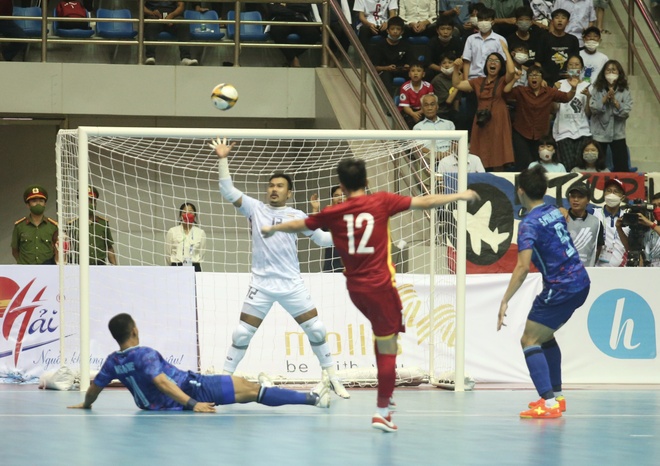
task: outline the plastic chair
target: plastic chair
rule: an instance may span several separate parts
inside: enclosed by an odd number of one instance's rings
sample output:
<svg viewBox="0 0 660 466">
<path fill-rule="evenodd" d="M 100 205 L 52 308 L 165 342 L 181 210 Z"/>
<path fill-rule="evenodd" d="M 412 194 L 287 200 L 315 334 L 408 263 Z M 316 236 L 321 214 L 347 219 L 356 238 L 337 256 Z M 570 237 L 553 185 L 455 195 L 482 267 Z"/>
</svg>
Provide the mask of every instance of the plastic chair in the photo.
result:
<svg viewBox="0 0 660 466">
<path fill-rule="evenodd" d="M 218 22 L 219 18 L 217 12 L 213 10 L 210 10 L 203 13 L 191 10 L 184 10 L 184 18 L 190 20 L 206 20 L 209 22 L 204 24 L 196 23 L 190 24 L 190 36 L 192 40 L 221 40 L 225 35 L 220 29 Z M 205 29 L 201 29 L 203 25 Z"/>
<path fill-rule="evenodd" d="M 97 22 L 96 27 L 96 34 L 101 37 L 111 39 L 130 39 L 136 36 L 138 32 L 133 29 L 133 24 L 126 22 Z M 109 9 L 103 9 L 99 8 L 97 11 L 97 18 L 114 18 L 131 19 L 131 15 L 130 10 L 126 9 L 113 10 Z"/>
<path fill-rule="evenodd" d="M 249 41 L 256 42 L 268 40 L 268 34 L 264 32 L 264 25 L 246 25 L 240 24 L 240 41 Z M 262 21 L 262 15 L 257 11 L 241 12 L 240 17 L 241 20 L 252 21 Z M 228 38 L 233 40 L 235 35 L 235 24 L 227 24 L 227 34 Z M 228 20 L 235 20 L 235 11 L 231 9 L 228 13 Z"/>
<path fill-rule="evenodd" d="M 94 29 L 60 29 L 57 21 L 53 21 L 53 31 L 56 36 L 70 38 L 88 38 L 94 35 L 95 32 Z M 57 18 L 56 8 L 53 11 L 53 16 Z M 91 17 L 88 11 L 87 15 L 89 19 Z"/>
<path fill-rule="evenodd" d="M 35 17 L 42 17 L 42 9 L 39 7 L 31 7 L 25 8 L 17 7 L 13 7 L 14 22 L 23 30 L 27 37 L 41 37 L 42 31 L 42 22 L 38 20 L 30 20 L 20 19 L 21 16 L 28 17 L 32 16 Z"/>
</svg>

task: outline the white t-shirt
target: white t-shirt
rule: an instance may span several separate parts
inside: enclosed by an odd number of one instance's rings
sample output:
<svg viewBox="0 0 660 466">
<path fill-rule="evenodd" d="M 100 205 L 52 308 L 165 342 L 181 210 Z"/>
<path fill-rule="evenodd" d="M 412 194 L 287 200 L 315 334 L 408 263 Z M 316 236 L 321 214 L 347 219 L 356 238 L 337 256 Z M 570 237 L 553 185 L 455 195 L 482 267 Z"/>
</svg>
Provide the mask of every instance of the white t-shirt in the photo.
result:
<svg viewBox="0 0 660 466">
<path fill-rule="evenodd" d="M 166 235 L 166 247 L 165 251 L 171 263 L 184 263 L 186 262 L 199 263 L 203 262 L 205 250 L 206 238 L 206 233 L 200 228 L 193 225 L 187 234 L 182 225 L 178 225 L 169 229 Z"/>
<path fill-rule="evenodd" d="M 616 228 L 616 220 L 623 215 L 623 211 L 620 209 L 617 216 L 613 217 L 604 213 L 604 208 L 596 208 L 593 215 L 600 220 L 603 224 L 605 232 L 605 243 L 597 262 L 597 267 L 622 267 L 626 265 L 627 255 Z M 629 233 L 629 227 L 623 227 L 623 231 L 627 236 Z"/>
<path fill-rule="evenodd" d="M 458 156 L 455 154 L 451 154 L 441 159 L 437 164 L 436 169 L 437 172 L 446 173 L 456 173 L 458 170 Z M 481 159 L 476 155 L 472 154 L 468 154 L 467 167 L 467 173 L 484 173 L 485 171 Z"/>
<path fill-rule="evenodd" d="M 580 55 L 583 59 L 584 65 L 583 75 L 585 76 L 590 75 L 589 79 L 591 83 L 595 82 L 598 75 L 607 61 L 609 60 L 608 56 L 601 52 L 596 51 L 594 54 L 590 54 L 584 50 L 580 50 Z"/>
<path fill-rule="evenodd" d="M 589 87 L 589 83 L 585 82 L 579 82 L 574 97 L 570 102 L 560 104 L 553 126 L 553 136 L 556 141 L 567 139 L 576 139 L 585 136 L 591 136 L 591 131 L 588 118 L 585 112 L 587 101 L 587 96 L 581 93 L 585 88 Z M 566 79 L 559 81 L 559 90 L 567 93 L 571 91 L 571 86 Z"/>
<path fill-rule="evenodd" d="M 353 10 L 357 12 L 362 12 L 365 14 L 367 21 L 376 25 L 379 26 L 388 20 L 389 16 L 389 10 L 394 10 L 398 9 L 398 4 L 397 0 L 355 0 L 355 2 Z M 362 22 L 358 24 L 358 29 L 362 26 Z"/>
</svg>

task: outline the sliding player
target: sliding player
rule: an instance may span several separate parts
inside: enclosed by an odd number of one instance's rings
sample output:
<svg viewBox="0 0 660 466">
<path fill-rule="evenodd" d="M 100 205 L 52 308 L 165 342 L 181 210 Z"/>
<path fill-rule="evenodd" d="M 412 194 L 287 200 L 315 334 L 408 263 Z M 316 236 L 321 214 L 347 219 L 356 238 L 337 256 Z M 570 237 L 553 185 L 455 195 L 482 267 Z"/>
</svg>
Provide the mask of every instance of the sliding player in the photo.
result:
<svg viewBox="0 0 660 466">
<path fill-rule="evenodd" d="M 275 302 L 279 303 L 296 320 L 308 337 L 313 351 L 317 357 L 324 372 L 330 380 L 331 387 L 341 398 L 351 398 L 336 374 L 333 360 L 329 346 L 326 341 L 326 328 L 321 320 L 301 277 L 297 249 L 297 238 L 290 235 L 279 235 L 274 241 L 265 242 L 260 233 L 261 226 L 279 223 L 292 218 L 307 218 L 306 213 L 286 206 L 286 202 L 292 195 L 292 179 L 287 175 L 278 173 L 271 176 L 267 189 L 268 205 L 244 194 L 234 187 L 229 172 L 227 157 L 234 145 L 218 138 L 210 144 L 219 158 L 219 186 L 223 198 L 232 203 L 240 213 L 248 218 L 252 232 L 252 280 L 240 316 L 239 324 L 232 334 L 232 344 L 228 350 L 223 370 L 225 374 L 233 374 L 246 352 L 250 341 Z M 319 246 L 327 247 L 333 245 L 331 234 L 317 229 L 303 232 Z"/>
<path fill-rule="evenodd" d="M 590 287 L 590 279 L 567 230 L 566 222 L 561 212 L 554 206 L 545 204 L 542 199 L 547 190 L 546 170 L 540 166 L 521 171 L 518 179 L 519 185 L 517 192 L 522 204 L 528 213 L 518 226 L 518 261 L 500 306 L 497 327 L 498 331 L 502 328 L 508 307 L 508 303 L 523 283 L 529 271 L 531 261 L 540 270 L 543 278 L 543 289 L 533 302 L 521 340 L 524 356 L 534 385 L 541 398 L 529 404 L 529 410 L 520 413 L 521 418 L 558 418 L 566 408 L 566 403 L 561 391 L 561 351 L 553 335 L 586 300 Z"/>
<path fill-rule="evenodd" d="M 304 393 L 273 387 L 267 387 L 236 377 L 224 375 L 203 375 L 190 371 L 182 371 L 165 361 L 159 352 L 146 346 L 139 346 L 139 334 L 137 326 L 129 314 L 123 313 L 115 316 L 109 321 L 108 328 L 121 349 L 109 355 L 86 393 L 84 402 L 69 408 L 90 409 L 103 389 L 114 379 L 119 379 L 130 391 L 137 406 L 145 410 L 191 410 L 195 412 L 210 413 L 215 412 L 215 405 L 255 402 L 269 406 L 278 406 L 290 404 L 312 405 L 323 408 L 329 407 L 329 387 L 327 383 L 319 392 Z"/>
<path fill-rule="evenodd" d="M 390 254 L 390 243 L 389 218 L 397 213 L 411 209 L 430 209 L 460 200 L 470 201 L 478 199 L 478 195 L 471 190 L 449 195 L 435 195 L 411 198 L 385 192 L 366 195 L 367 177 L 364 160 L 346 159 L 339 162 L 337 171 L 341 187 L 346 197 L 344 203 L 327 207 L 316 215 L 280 224 L 263 226 L 261 232 L 271 242 L 279 236 L 272 236 L 276 232 L 299 232 L 311 229 L 326 228 L 332 233 L 335 245 L 343 261 L 349 294 L 353 303 L 369 320 L 376 340 L 375 349 L 378 377 L 377 411 L 372 418 L 372 427 L 387 432 L 397 431 L 397 426 L 393 423 L 391 410 L 394 406 L 392 395 L 394 390 L 398 334 L 404 330 L 401 301 L 395 283 L 395 273 Z"/>
</svg>

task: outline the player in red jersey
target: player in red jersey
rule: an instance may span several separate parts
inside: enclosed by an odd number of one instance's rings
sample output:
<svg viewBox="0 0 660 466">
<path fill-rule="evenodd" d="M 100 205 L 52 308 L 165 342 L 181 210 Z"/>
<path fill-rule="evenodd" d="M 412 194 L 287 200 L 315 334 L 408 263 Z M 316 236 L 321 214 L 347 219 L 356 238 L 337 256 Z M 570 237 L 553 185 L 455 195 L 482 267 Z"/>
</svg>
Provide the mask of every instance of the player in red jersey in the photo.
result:
<svg viewBox="0 0 660 466">
<path fill-rule="evenodd" d="M 343 261 L 349 294 L 353 303 L 370 320 L 376 341 L 375 350 L 378 373 L 378 387 L 377 410 L 372 419 L 372 427 L 387 432 L 397 431 L 397 426 L 393 423 L 391 409 L 393 405 L 391 398 L 394 390 L 398 333 L 405 331 L 401 302 L 396 287 L 394 266 L 391 260 L 389 218 L 397 213 L 408 210 L 432 209 L 458 200 L 471 201 L 478 199 L 477 193 L 471 190 L 449 195 L 430 195 L 419 197 L 407 197 L 385 192 L 366 195 L 367 175 L 364 161 L 357 159 L 344 159 L 338 165 L 337 171 L 341 187 L 347 200 L 340 204 L 327 207 L 317 214 L 307 218 L 261 228 L 264 237 L 270 237 L 276 232 L 294 233 L 322 227 L 331 231 L 335 247 Z"/>
</svg>

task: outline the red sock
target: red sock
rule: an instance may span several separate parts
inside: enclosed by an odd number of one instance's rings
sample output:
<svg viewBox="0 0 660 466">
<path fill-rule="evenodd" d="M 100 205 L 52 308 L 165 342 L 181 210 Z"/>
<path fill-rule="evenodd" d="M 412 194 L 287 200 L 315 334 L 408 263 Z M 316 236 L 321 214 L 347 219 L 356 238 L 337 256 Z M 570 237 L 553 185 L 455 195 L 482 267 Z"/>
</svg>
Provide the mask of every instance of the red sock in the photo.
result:
<svg viewBox="0 0 660 466">
<path fill-rule="evenodd" d="M 394 390 L 396 375 L 396 354 L 380 354 L 376 347 L 376 358 L 378 374 L 377 373 L 378 383 L 377 407 L 382 408 L 388 407 L 390 398 L 391 398 Z"/>
</svg>

